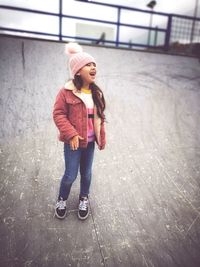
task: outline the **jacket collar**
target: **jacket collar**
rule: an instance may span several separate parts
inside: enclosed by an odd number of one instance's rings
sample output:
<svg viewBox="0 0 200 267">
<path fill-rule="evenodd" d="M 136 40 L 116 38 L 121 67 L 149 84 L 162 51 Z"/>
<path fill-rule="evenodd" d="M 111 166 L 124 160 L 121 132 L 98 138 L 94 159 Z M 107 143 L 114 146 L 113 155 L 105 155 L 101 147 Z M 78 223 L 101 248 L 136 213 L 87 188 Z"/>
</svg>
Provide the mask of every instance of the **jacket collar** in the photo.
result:
<svg viewBox="0 0 200 267">
<path fill-rule="evenodd" d="M 82 93 L 81 95 L 81 91 L 76 88 L 72 80 L 71 80 L 67 82 L 64 87 L 66 90 L 70 90 L 73 94 L 82 100 L 86 106 L 87 106 L 85 102 L 85 98 L 84 100 Z"/>
<path fill-rule="evenodd" d="M 64 86 L 64 88 L 67 90 L 71 90 L 73 93 L 75 95 L 81 99 L 85 104 L 85 105 L 87 104 L 83 101 L 86 101 L 82 98 L 81 93 L 75 86 L 72 80 L 68 81 Z M 99 124 L 100 126 L 101 120 L 97 114 L 97 108 L 95 104 L 94 106 L 94 113 L 95 123 Z"/>
<path fill-rule="evenodd" d="M 72 80 L 71 80 L 67 82 L 66 83 L 64 86 L 65 89 L 70 90 L 74 92 L 77 92 L 78 91 L 74 84 Z"/>
</svg>

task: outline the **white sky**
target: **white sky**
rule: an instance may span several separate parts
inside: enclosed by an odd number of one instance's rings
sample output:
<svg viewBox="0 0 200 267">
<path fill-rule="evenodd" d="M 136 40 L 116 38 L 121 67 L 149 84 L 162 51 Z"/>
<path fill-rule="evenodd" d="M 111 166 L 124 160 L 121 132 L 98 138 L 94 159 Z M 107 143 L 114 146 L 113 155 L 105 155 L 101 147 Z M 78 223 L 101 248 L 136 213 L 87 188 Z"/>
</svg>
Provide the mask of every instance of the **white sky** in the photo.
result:
<svg viewBox="0 0 200 267">
<path fill-rule="evenodd" d="M 196 4 L 196 1 L 197 1 L 198 4 L 198 0 L 157 0 L 157 3 L 155 7 L 155 11 L 159 11 L 169 13 L 173 13 L 184 14 L 188 12 L 192 15 L 194 11 L 194 8 Z M 143 9 L 149 9 L 145 6 L 151 1 L 145 0 L 96 0 L 96 2 L 102 2 L 116 4 L 122 5 L 126 5 L 132 7 Z"/>
<path fill-rule="evenodd" d="M 158 0 L 156 1 L 157 3 L 155 9 L 156 11 L 160 11 L 168 13 L 173 13 L 184 14 L 188 12 L 192 15 L 194 12 L 194 8 L 197 2 L 198 4 L 198 9 L 200 13 L 199 2 L 198 0 Z M 8 5 L 12 5 L 28 7 L 32 8 L 33 7 L 40 8 L 43 10 L 47 9 L 52 11 L 55 10 L 58 2 L 58 0 L 5 0 L 0 0 L 0 4 Z M 100 0 L 96 0 L 96 2 L 108 3 L 112 4 L 116 4 L 133 7 L 144 9 L 148 9 L 146 6 L 150 0 Z M 63 0 L 64 5 L 65 4 L 70 5 L 75 0 Z"/>
</svg>

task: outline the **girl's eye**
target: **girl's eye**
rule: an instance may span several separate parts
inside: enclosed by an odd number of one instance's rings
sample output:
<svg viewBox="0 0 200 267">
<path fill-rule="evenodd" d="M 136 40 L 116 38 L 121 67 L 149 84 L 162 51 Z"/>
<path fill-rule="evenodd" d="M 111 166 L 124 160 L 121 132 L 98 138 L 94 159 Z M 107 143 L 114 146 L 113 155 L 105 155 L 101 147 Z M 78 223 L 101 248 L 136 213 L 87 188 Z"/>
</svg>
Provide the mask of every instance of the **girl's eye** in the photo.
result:
<svg viewBox="0 0 200 267">
<path fill-rule="evenodd" d="M 96 64 L 94 63 L 89 63 L 87 64 L 85 65 L 90 67 L 91 66 L 97 67 L 96 66 Z"/>
</svg>

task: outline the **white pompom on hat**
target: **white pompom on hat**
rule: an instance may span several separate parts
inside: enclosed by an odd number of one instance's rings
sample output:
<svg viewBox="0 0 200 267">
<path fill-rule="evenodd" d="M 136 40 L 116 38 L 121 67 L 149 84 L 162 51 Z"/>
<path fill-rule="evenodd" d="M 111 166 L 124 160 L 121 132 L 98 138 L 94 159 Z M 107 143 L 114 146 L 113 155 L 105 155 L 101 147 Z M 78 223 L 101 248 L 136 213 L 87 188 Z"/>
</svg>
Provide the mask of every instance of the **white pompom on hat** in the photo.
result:
<svg viewBox="0 0 200 267">
<path fill-rule="evenodd" d="M 85 52 L 83 52 L 82 48 L 79 44 L 75 43 L 67 43 L 65 47 L 65 51 L 66 53 L 69 57 L 69 66 L 71 73 L 74 79 L 75 74 L 83 67 L 89 63 L 93 62 L 94 63 L 96 64 L 96 62 L 94 58 L 89 54 Z"/>
</svg>

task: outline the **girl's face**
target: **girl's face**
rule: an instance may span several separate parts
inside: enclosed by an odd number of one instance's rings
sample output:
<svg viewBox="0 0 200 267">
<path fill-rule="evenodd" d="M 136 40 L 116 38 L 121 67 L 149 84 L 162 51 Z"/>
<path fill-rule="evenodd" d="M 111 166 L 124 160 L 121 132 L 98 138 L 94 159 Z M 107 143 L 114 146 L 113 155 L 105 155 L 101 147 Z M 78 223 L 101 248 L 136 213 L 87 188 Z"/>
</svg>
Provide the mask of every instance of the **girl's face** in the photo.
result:
<svg viewBox="0 0 200 267">
<path fill-rule="evenodd" d="M 95 81 L 96 73 L 97 73 L 96 68 L 96 64 L 92 62 L 90 63 L 89 63 L 82 68 L 81 69 L 77 74 L 79 74 L 81 77 L 83 81 L 83 86 L 86 87 L 90 85 L 91 83 Z"/>
</svg>

